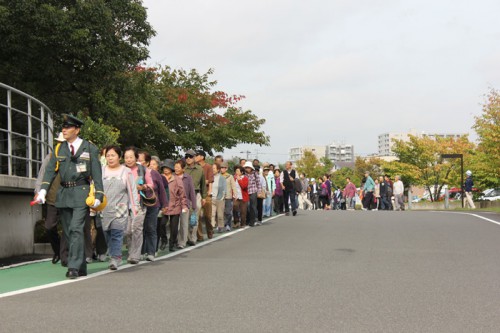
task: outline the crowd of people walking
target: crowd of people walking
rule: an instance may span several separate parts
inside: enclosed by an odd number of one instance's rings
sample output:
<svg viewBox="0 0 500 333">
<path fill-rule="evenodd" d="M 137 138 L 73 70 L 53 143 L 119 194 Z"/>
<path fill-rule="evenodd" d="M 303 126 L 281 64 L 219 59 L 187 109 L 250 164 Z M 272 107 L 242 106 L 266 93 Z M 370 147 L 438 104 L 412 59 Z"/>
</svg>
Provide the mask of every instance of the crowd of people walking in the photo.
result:
<svg viewBox="0 0 500 333">
<path fill-rule="evenodd" d="M 54 252 L 53 263 L 60 262 L 69 269 L 66 277 L 73 278 L 86 275 L 86 265 L 93 260 L 105 261 L 109 259 L 109 269 L 116 270 L 122 263 L 123 243 L 127 248 L 127 263 L 136 264 L 141 260 L 154 261 L 158 251 L 168 250 L 172 252 L 211 238 L 216 234 L 248 226 L 253 227 L 261 224 L 264 218 L 279 214 L 296 216 L 299 209 L 338 209 L 353 210 L 358 202 L 364 210 L 404 209 L 403 196 L 403 185 L 396 175 L 394 183 L 387 176 L 373 180 L 367 172 L 359 189 L 347 178 L 344 187 L 333 185 L 328 174 L 316 180 L 296 171 L 291 162 L 286 162 L 283 169 L 273 164 L 242 159 L 230 171 L 229 163 L 219 154 L 210 165 L 206 160 L 207 154 L 201 150 L 187 150 L 179 160 L 161 159 L 135 147 L 121 148 L 115 145 L 104 147 L 99 155 L 96 147 L 78 136 L 83 121 L 65 114 L 63 129 L 53 153 L 47 156 L 39 173 L 35 198 L 37 203 L 47 203 L 46 226 Z M 63 238 L 57 234 L 57 222 L 60 215 L 63 228 Z M 89 203 L 89 188 L 95 190 Z"/>
</svg>

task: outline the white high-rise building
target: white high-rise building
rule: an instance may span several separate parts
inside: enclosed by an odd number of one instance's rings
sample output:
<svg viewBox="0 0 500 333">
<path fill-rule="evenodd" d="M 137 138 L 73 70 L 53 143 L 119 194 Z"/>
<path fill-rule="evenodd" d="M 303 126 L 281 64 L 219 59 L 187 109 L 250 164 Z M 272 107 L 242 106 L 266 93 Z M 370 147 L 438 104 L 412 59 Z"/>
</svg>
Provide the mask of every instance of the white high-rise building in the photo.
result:
<svg viewBox="0 0 500 333">
<path fill-rule="evenodd" d="M 428 137 L 432 139 L 443 138 L 450 138 L 457 139 L 467 134 L 453 133 L 431 133 L 419 132 L 413 129 L 408 132 L 403 132 L 397 133 L 393 132 L 381 134 L 378 137 L 378 156 L 393 156 L 395 155 L 392 149 L 394 145 L 394 140 L 409 141 L 409 136 L 424 137 Z"/>
<path fill-rule="evenodd" d="M 323 146 L 319 146 L 305 145 L 307 146 L 296 147 L 290 148 L 289 157 L 290 155 L 290 161 L 294 163 L 299 160 L 304 156 L 304 152 L 306 151 L 310 151 L 311 152 L 316 156 L 318 160 L 324 157 L 325 157 L 325 147 Z"/>
<path fill-rule="evenodd" d="M 341 162 L 355 162 L 354 151 L 354 147 L 352 144 L 338 143 L 332 143 L 326 147 L 326 157 L 334 163 Z"/>
</svg>

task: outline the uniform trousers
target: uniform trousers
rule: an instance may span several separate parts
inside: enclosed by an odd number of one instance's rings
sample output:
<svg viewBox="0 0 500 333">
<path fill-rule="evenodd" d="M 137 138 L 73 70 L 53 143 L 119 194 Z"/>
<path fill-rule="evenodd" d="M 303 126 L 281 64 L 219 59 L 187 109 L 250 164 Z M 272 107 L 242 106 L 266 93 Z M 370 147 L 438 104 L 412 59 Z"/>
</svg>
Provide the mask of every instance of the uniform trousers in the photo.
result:
<svg viewBox="0 0 500 333">
<path fill-rule="evenodd" d="M 86 220 L 89 216 L 89 207 L 79 207 L 75 208 L 59 208 L 64 234 L 68 242 L 68 269 L 75 269 L 86 273 L 87 269 L 85 257 L 85 243 L 84 228 Z"/>
</svg>

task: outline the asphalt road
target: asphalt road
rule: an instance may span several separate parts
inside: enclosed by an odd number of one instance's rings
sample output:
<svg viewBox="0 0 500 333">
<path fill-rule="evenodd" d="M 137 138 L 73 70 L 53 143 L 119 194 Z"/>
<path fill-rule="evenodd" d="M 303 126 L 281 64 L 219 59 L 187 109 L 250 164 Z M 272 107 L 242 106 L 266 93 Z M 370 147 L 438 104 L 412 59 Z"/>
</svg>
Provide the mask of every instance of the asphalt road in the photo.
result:
<svg viewBox="0 0 500 333">
<path fill-rule="evenodd" d="M 57 287 L 0 299 L 0 332 L 302 332 L 500 332 L 500 226 L 470 215 L 427 212 L 406 212 L 316 211 L 299 213 L 297 217 L 282 217 L 176 257 Z M 489 218 L 500 222 L 500 214 L 490 214 Z"/>
</svg>

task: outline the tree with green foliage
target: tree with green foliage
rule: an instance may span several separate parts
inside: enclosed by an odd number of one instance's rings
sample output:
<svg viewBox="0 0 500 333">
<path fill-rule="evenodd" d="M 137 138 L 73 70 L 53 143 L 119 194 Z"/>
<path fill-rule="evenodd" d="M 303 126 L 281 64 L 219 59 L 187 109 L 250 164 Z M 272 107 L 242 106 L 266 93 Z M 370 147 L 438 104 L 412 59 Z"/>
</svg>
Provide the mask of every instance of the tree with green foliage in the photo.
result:
<svg viewBox="0 0 500 333">
<path fill-rule="evenodd" d="M 28 0 L 22 1 L 4 0 L 0 5 L 0 81 L 23 91 L 41 100 L 53 110 L 56 127 L 62 113 L 83 114 L 97 126 L 111 126 L 110 134 L 120 133 L 119 143 L 125 145 L 135 145 L 162 156 L 175 157 L 180 149 L 199 148 L 211 152 L 233 147 L 240 143 L 269 145 L 269 137 L 259 129 L 266 121 L 236 104 L 244 97 L 215 90 L 217 82 L 211 79 L 212 69 L 202 75 L 196 71 L 174 70 L 170 68 L 149 68 L 139 65 L 148 59 L 148 45 L 155 32 L 147 20 L 147 12 L 140 0 L 96 0 L 90 1 L 76 0 Z M 92 139 L 100 144 L 114 139 L 112 135 Z"/>
<path fill-rule="evenodd" d="M 103 148 L 109 145 L 114 145 L 118 144 L 120 133 L 117 129 L 104 123 L 102 119 L 99 119 L 96 121 L 80 112 L 77 117 L 83 121 L 84 121 L 84 126 L 82 126 L 80 134 L 81 137 L 95 144 L 99 148 Z"/>
<path fill-rule="evenodd" d="M 332 173 L 331 180 L 333 184 L 338 187 L 343 189 L 347 183 L 346 178 L 349 177 L 354 184 L 358 185 L 361 183 L 361 179 L 358 177 L 353 169 L 346 167 L 344 167 Z"/>
<path fill-rule="evenodd" d="M 30 94 L 41 100 L 51 108 L 57 115 L 63 113 L 76 113 L 86 109 L 92 118 L 94 106 L 101 98 L 113 93 L 115 77 L 148 58 L 148 45 L 155 32 L 147 20 L 147 12 L 140 0 L 95 0 L 91 1 L 73 0 L 5 0 L 0 3 L 0 66 L 0 81 Z"/>
<path fill-rule="evenodd" d="M 314 153 L 306 149 L 303 154 L 302 158 L 296 161 L 296 170 L 300 173 L 304 173 L 308 178 L 313 177 L 318 177 L 320 174 L 319 167 L 320 169 L 320 163 L 318 159 Z"/>
<path fill-rule="evenodd" d="M 319 176 L 323 176 L 327 174 L 331 174 L 334 166 L 333 167 L 333 162 L 328 158 L 325 156 L 326 157 L 321 157 L 320 159 Z"/>
<path fill-rule="evenodd" d="M 399 175 L 401 178 L 401 180 L 406 187 L 419 184 L 418 178 L 419 170 L 417 166 L 411 164 L 405 163 L 398 161 L 393 161 L 389 162 L 383 162 L 382 165 L 383 175 L 389 175 L 393 180 L 395 175 Z"/>
<path fill-rule="evenodd" d="M 321 177 L 326 174 L 330 174 L 333 166 L 333 164 L 328 158 L 324 157 L 318 159 L 314 153 L 308 150 L 303 152 L 303 156 L 300 160 L 296 161 L 296 168 L 298 172 L 302 172 L 309 178 L 317 178 Z"/>
<path fill-rule="evenodd" d="M 476 186 L 481 188 L 496 187 L 500 185 L 500 94 L 498 90 L 491 89 L 486 98 L 481 115 L 476 117 L 473 127 L 479 138 L 478 149 L 473 152 L 471 159 L 474 175 L 474 179 Z"/>
</svg>

